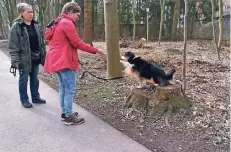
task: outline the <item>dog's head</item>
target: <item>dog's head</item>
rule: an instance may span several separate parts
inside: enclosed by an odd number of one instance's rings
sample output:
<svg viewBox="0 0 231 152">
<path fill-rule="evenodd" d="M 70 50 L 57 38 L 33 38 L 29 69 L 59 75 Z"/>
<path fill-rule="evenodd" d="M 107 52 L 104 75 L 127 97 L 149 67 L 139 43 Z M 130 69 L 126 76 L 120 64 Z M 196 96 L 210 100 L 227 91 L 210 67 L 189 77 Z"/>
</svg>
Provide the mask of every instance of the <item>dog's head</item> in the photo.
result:
<svg viewBox="0 0 231 152">
<path fill-rule="evenodd" d="M 123 60 L 129 61 L 127 60 L 132 59 L 135 57 L 135 54 L 129 51 L 125 53 L 123 57 L 122 55 L 121 58 Z"/>
</svg>

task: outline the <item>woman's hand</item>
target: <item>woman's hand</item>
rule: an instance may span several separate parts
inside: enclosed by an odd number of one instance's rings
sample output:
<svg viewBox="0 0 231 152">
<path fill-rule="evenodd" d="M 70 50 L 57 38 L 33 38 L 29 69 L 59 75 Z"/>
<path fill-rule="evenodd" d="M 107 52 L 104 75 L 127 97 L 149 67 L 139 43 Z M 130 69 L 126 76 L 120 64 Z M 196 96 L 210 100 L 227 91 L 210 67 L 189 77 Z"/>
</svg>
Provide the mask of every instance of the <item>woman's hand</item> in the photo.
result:
<svg viewBox="0 0 231 152">
<path fill-rule="evenodd" d="M 100 50 L 102 49 L 97 49 L 99 50 L 95 53 L 102 55 L 105 55 L 104 51 Z"/>
</svg>

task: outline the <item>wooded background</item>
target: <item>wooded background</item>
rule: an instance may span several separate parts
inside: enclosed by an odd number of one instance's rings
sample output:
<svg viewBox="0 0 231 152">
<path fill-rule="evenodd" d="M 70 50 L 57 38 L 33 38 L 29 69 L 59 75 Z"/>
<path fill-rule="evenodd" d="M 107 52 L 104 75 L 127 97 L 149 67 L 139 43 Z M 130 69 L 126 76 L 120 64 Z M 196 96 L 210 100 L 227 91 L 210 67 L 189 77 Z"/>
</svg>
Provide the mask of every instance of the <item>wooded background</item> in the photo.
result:
<svg viewBox="0 0 231 152">
<path fill-rule="evenodd" d="M 149 23 L 149 40 L 157 40 L 159 36 L 160 23 L 161 17 L 161 4 L 164 4 L 163 15 L 162 40 L 183 40 L 184 11 L 184 0 L 116 0 L 117 2 L 119 32 L 119 36 L 124 39 L 132 39 L 133 33 L 135 32 L 135 39 L 139 39 L 142 37 L 147 37 L 147 18 Z M 12 24 L 12 22 L 17 16 L 16 5 L 20 2 L 27 2 L 33 6 L 35 18 L 44 26 L 49 23 L 53 19 L 55 19 L 60 12 L 64 4 L 70 0 L 0 0 L 0 38 L 7 38 L 9 29 Z M 212 27 L 211 23 L 212 7 L 210 0 L 188 0 L 189 7 L 188 8 L 188 38 L 201 39 L 212 39 Z M 80 36 L 84 36 L 84 23 L 86 28 L 92 28 L 93 32 L 86 32 L 85 34 L 92 35 L 94 40 L 103 41 L 105 37 L 104 14 L 104 5 L 103 0 L 74 0 L 80 5 L 82 9 L 81 17 L 77 24 Z M 224 35 L 224 39 L 229 39 L 230 23 L 229 14 L 227 19 L 224 15 L 224 34 L 228 32 L 228 35 Z M 222 7 L 226 10 L 230 10 L 229 2 L 224 3 Z M 215 11 L 218 12 L 218 0 L 215 0 Z M 218 28 L 218 22 L 216 22 L 218 15 L 215 14 L 215 24 L 217 30 Z M 149 13 L 146 12 L 146 8 L 149 8 Z M 133 28 L 135 24 L 135 31 Z"/>
</svg>

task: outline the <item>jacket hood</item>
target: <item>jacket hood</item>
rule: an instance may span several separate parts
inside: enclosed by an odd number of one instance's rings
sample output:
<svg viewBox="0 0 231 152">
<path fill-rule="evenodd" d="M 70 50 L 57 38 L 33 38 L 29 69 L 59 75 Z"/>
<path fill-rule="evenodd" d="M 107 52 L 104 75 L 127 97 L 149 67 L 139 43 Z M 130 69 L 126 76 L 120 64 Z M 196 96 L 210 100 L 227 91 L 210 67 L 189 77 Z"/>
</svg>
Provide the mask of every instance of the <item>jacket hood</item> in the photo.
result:
<svg viewBox="0 0 231 152">
<path fill-rule="evenodd" d="M 60 19 L 65 18 L 72 21 L 74 23 L 76 22 L 73 20 L 74 19 L 69 16 L 70 15 L 64 14 L 63 13 L 59 15 L 58 18 Z"/>
<path fill-rule="evenodd" d="M 15 19 L 14 19 L 12 23 L 15 23 L 16 22 L 20 24 L 21 25 L 25 24 L 24 20 L 22 19 L 24 18 L 19 17 Z M 36 20 L 32 19 L 32 23 L 36 23 L 37 25 L 38 22 Z"/>
</svg>

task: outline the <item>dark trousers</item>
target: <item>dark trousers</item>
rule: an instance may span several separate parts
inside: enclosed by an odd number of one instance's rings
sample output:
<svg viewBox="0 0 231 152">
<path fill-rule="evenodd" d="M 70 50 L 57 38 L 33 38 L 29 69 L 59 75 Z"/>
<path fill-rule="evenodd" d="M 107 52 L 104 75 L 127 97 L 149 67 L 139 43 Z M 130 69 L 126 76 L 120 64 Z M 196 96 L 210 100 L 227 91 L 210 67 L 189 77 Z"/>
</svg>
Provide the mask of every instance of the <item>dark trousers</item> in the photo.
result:
<svg viewBox="0 0 231 152">
<path fill-rule="evenodd" d="M 30 77 L 30 88 L 32 101 L 35 100 L 36 100 L 40 99 L 40 95 L 38 91 L 39 85 L 38 75 L 39 69 L 39 65 L 32 65 L 32 68 L 30 73 L 26 72 L 22 69 L 21 71 L 20 69 L 19 76 L 19 87 L 20 99 L 22 103 L 24 103 L 29 101 L 29 98 L 27 92 L 27 87 L 28 77 Z"/>
</svg>

